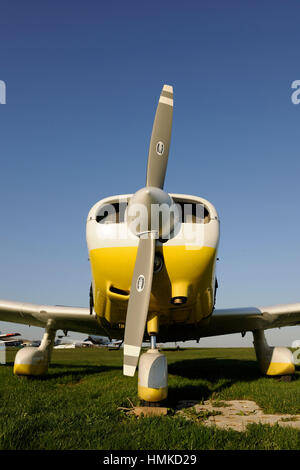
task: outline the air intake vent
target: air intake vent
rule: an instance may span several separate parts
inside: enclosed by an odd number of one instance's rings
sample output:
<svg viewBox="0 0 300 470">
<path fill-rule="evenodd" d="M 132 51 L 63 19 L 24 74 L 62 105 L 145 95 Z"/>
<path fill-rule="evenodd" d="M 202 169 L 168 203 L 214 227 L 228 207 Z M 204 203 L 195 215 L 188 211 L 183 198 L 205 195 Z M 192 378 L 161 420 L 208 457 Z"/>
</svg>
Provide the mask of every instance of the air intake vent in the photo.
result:
<svg viewBox="0 0 300 470">
<path fill-rule="evenodd" d="M 120 295 L 124 296 L 128 296 L 129 295 L 129 291 L 126 291 L 113 286 L 110 286 L 109 291 L 110 289 L 110 292 Z"/>
</svg>

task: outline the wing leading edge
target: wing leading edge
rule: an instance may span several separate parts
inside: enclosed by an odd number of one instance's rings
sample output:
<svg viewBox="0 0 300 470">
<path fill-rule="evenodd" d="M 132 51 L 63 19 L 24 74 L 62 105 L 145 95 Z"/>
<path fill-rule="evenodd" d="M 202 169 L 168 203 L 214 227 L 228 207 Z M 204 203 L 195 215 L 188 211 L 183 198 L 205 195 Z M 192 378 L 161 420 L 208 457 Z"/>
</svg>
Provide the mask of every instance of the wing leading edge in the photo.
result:
<svg viewBox="0 0 300 470">
<path fill-rule="evenodd" d="M 224 309 L 216 309 L 212 315 L 209 324 L 201 328 L 201 337 L 205 337 L 238 333 L 263 329 L 269 329 L 288 326 L 294 326 L 300 324 L 300 303 L 296 303 L 259 307 L 238 308 Z M 49 320 L 53 320 L 56 329 L 62 329 L 90 334 L 98 334 L 106 335 L 106 331 L 102 330 L 97 320 L 96 314 L 90 315 L 89 308 L 62 306 L 43 305 L 4 300 L 0 300 L 0 321 L 30 325 L 45 328 Z"/>
<path fill-rule="evenodd" d="M 23 324 L 45 328 L 47 324 L 50 320 L 54 323 L 57 330 L 59 329 L 85 333 L 90 334 L 106 334 L 101 328 L 97 320 L 96 314 L 90 315 L 90 310 L 87 308 L 77 307 L 61 306 L 43 305 L 20 302 L 4 300 L 0 300 L 0 321 L 2 321 Z"/>
<path fill-rule="evenodd" d="M 213 312 L 209 324 L 202 329 L 201 333 L 201 337 L 205 337 L 229 334 L 238 333 L 249 331 L 262 330 L 290 326 L 294 326 L 300 323 L 300 303 L 296 303 L 294 304 L 285 304 L 269 306 L 227 309 L 217 309 Z"/>
</svg>

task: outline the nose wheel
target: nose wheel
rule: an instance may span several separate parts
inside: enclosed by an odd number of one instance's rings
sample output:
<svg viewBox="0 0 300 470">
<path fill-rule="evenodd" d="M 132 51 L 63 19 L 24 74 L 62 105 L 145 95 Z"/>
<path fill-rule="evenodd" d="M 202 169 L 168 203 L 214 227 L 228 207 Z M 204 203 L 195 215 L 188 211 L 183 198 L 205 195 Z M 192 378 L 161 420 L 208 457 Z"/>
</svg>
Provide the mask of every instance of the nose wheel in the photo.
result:
<svg viewBox="0 0 300 470">
<path fill-rule="evenodd" d="M 168 394 L 168 384 L 167 377 L 168 373 L 167 368 L 167 361 L 165 355 L 159 352 L 156 345 L 156 335 L 151 335 L 150 337 L 151 345 L 147 352 L 141 355 L 139 362 L 138 383 L 138 397 L 148 406 L 158 406 L 160 402 L 166 399 Z"/>
</svg>

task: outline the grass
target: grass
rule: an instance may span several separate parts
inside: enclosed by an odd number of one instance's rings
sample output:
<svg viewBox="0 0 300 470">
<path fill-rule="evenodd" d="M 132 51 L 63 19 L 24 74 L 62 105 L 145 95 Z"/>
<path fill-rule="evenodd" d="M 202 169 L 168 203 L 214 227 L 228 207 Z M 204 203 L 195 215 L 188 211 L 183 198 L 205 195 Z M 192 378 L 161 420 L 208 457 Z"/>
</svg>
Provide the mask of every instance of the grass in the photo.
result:
<svg viewBox="0 0 300 470">
<path fill-rule="evenodd" d="M 109 351 L 105 349 L 76 349 L 72 350 L 54 350 L 50 367 L 47 376 L 39 378 L 16 377 L 12 373 L 15 350 L 7 351 L 7 364 L 0 367 L 0 450 L 19 449 L 52 449 L 156 450 L 241 449 L 254 450 L 300 449 L 300 432 L 294 429 L 275 426 L 253 424 L 248 426 L 245 432 L 229 431 L 204 426 L 202 416 L 188 421 L 172 413 L 166 416 L 137 418 L 126 414 L 120 408 L 139 404 L 137 396 L 137 377 L 131 378 L 122 376 L 122 351 Z M 280 382 L 273 378 L 267 378 L 260 375 L 253 349 L 201 349 L 166 350 L 169 372 L 169 395 L 166 405 L 172 410 L 180 400 L 212 400 L 216 402 L 232 399 L 243 399 L 254 400 L 267 413 L 283 413 L 300 414 L 300 373 L 298 369 L 292 382 Z"/>
</svg>

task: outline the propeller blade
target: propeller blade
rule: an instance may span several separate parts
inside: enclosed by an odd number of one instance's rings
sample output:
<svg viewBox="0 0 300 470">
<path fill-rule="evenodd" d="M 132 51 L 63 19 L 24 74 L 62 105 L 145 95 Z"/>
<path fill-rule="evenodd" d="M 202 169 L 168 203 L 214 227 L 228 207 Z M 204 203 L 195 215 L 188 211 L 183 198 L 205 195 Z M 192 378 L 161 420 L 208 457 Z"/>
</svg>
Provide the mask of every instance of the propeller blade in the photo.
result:
<svg viewBox="0 0 300 470">
<path fill-rule="evenodd" d="M 145 329 L 149 305 L 152 283 L 155 253 L 155 238 L 156 232 L 146 232 L 147 237 L 145 239 L 145 234 L 140 237 L 134 271 L 131 286 L 130 294 L 127 311 L 125 328 L 124 343 L 123 375 L 134 376 L 139 357 Z"/>
<path fill-rule="evenodd" d="M 164 85 L 160 96 L 154 121 L 149 150 L 148 159 L 147 171 L 146 186 L 154 186 L 163 189 L 167 166 L 171 135 L 173 111 L 173 87 L 169 85 Z"/>
</svg>

